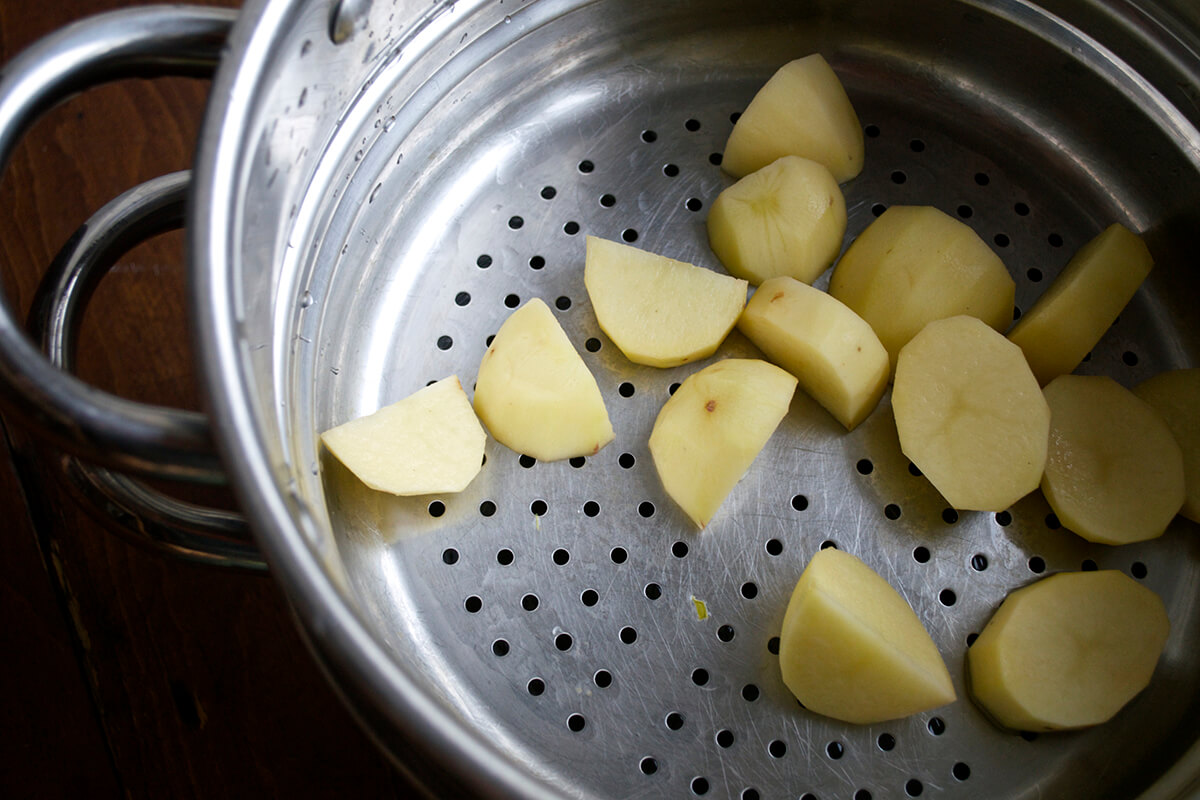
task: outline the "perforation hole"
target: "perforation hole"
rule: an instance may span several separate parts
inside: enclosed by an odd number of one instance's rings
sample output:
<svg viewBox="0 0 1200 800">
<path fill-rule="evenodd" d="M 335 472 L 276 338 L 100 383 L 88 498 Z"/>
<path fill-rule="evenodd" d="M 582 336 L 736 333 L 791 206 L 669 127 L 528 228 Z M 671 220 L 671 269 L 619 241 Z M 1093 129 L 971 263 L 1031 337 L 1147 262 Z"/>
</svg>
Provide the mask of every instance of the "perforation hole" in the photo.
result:
<svg viewBox="0 0 1200 800">
<path fill-rule="evenodd" d="M 567 727 L 573 732 L 577 733 L 583 731 L 586 726 L 586 719 L 582 714 L 574 713 L 567 718 Z"/>
</svg>

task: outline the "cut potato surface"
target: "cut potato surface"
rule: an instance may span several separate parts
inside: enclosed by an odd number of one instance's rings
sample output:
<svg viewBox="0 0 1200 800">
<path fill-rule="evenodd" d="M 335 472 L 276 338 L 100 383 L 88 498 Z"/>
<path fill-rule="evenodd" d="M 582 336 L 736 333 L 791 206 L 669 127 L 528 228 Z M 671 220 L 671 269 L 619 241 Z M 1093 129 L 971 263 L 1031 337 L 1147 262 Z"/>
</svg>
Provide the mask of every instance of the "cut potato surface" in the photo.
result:
<svg viewBox="0 0 1200 800">
<path fill-rule="evenodd" d="M 788 63 L 780 68 L 758 92 L 736 122 L 724 150 L 722 168 L 735 177 L 743 177 L 787 155 L 801 156 L 824 164 L 838 182 L 845 182 L 858 175 L 862 168 L 864 156 L 863 130 L 845 89 L 834 71 L 821 54 L 813 54 Z"/>
<path fill-rule="evenodd" d="M 1009 333 L 1009 338 L 1021 347 L 1040 383 L 1044 385 L 1059 375 L 1071 373 L 1098 342 L 1133 296 L 1152 268 L 1153 260 L 1142 239 L 1120 224 L 1113 224 L 1079 250 L 1047 290 L 1022 317 Z"/>
<path fill-rule="evenodd" d="M 1181 449 L 1184 461 L 1185 485 L 1185 500 L 1180 513 L 1192 521 L 1200 522 L 1200 368 L 1165 371 L 1134 387 L 1134 393 L 1158 411 L 1174 436 Z"/>
<path fill-rule="evenodd" d="M 748 282 L 622 244 L 588 235 L 584 278 L 587 291 L 601 329 L 632 362 L 657 367 L 675 366 L 712 355 L 733 327 L 746 302 Z"/>
<path fill-rule="evenodd" d="M 773 362 L 796 376 L 801 387 L 849 430 L 854 429 L 875 408 L 887 385 L 889 370 L 888 354 L 869 325 L 850 309 L 828 294 L 790 277 L 776 277 L 763 283 L 748 303 L 738 322 L 738 328 Z"/>
<path fill-rule="evenodd" d="M 1062 375 L 1050 382 L 1043 391 L 1052 413 L 1047 463 L 1041 485 L 1047 500 L 1063 526 L 1091 542 L 1115 545 L 1147 540 L 1160 536 L 1181 507 L 1186 495 L 1182 451 L 1161 415 L 1141 399 L 1106 376 Z"/>
<path fill-rule="evenodd" d="M 1001 260 L 969 226 L 931 206 L 891 206 L 854 240 L 833 271 L 828 291 L 871 324 L 892 359 L 893 369 L 900 349 L 930 321 L 957 315 L 978 317 L 997 331 L 1006 331 L 1013 318 L 1015 283 Z"/>
<path fill-rule="evenodd" d="M 1038 487 L 1046 463 L 1051 411 L 1020 349 L 975 317 L 959 316 L 931 322 L 899 352 L 892 401 L 902 451 L 924 474 L 955 509 L 1002 511 Z"/>
<path fill-rule="evenodd" d="M 659 476 L 667 493 L 701 529 L 707 525 L 731 490 L 740 481 L 787 412 L 797 383 L 796 378 L 781 368 L 758 359 L 725 359 L 700 370 L 684 380 L 660 411 L 649 438 L 649 449 Z"/>
<path fill-rule="evenodd" d="M 746 176 L 720 193 L 711 208 L 707 221 L 708 238 L 713 251 L 731 274 L 757 285 L 772 277 L 786 275 L 810 284 L 833 263 L 841 249 L 846 226 L 845 200 L 839 186 L 827 168 L 818 162 L 796 156 L 785 156 Z"/>
<path fill-rule="evenodd" d="M 474 409 L 495 440 L 516 451 L 544 461 L 592 455 L 615 437 L 598 384 L 546 304 L 536 297 L 512 313 L 496 333 L 481 362 L 475 388 Z"/>
<path fill-rule="evenodd" d="M 1148 685 L 1169 634 L 1169 623 L 1162 600 L 1152 591 L 1116 570 L 1054 574 L 1010 594 L 967 652 L 968 692 L 1000 726 L 1021 731 L 1045 731 L 1083 728 L 1107 721 Z"/>
<path fill-rule="evenodd" d="M 330 452 L 365 484 L 373 489 L 399 495 L 461 492 L 481 470 L 486 436 L 457 377 L 451 375 L 369 415 L 349 421 L 324 432 L 320 438 Z"/>
<path fill-rule="evenodd" d="M 784 617 L 779 646 L 779 660 L 784 684 L 808 710 L 847 722 L 869 724 L 901 718 L 953 702 L 957 694 L 939 651 L 914 611 L 893 587 L 858 558 L 831 547 L 816 552 L 795 587 Z"/>
</svg>

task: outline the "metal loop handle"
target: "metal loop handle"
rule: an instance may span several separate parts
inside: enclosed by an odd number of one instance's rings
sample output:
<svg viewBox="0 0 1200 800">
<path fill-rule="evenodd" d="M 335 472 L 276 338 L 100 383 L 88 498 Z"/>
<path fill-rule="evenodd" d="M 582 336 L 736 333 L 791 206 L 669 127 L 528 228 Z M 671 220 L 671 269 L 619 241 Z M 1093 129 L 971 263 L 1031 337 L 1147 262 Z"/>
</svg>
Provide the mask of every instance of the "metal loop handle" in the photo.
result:
<svg viewBox="0 0 1200 800">
<path fill-rule="evenodd" d="M 14 316 L 0 288 L 0 401 L 5 410 L 64 450 L 91 461 L 142 475 L 218 482 L 225 479 L 207 420 L 202 415 L 144 405 L 100 391 L 58 368 L 39 353 Z M 20 137 L 44 111 L 77 92 L 114 79 L 169 75 L 211 75 L 236 14 L 233 10 L 178 6 L 150 6 L 98 15 L 73 24 L 37 42 L 0 70 L 0 170 L 6 166 Z"/>
<path fill-rule="evenodd" d="M 191 173 L 185 171 L 169 174 L 137 186 L 104 206 L 85 223 L 58 255 L 42 282 L 29 322 L 51 364 L 68 372 L 74 369 L 78 338 L 87 302 L 99 280 L 124 252 L 147 238 L 182 226 Z M 251 540 L 245 519 L 237 513 L 207 508 L 173 498 L 131 478 L 68 455 L 64 457 L 64 474 L 83 502 L 126 537 L 188 561 L 249 569 L 265 569 L 265 563 Z M 165 418 L 201 416 L 168 408 L 153 409 Z"/>
</svg>

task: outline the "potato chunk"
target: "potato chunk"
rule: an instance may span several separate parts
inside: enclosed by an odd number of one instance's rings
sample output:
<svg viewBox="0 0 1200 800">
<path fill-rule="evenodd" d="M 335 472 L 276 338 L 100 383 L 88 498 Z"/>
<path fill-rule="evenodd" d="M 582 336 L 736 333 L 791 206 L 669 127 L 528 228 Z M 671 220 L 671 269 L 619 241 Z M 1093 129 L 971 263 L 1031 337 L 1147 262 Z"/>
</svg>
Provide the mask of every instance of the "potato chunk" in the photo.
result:
<svg viewBox="0 0 1200 800">
<path fill-rule="evenodd" d="M 1107 721 L 1148 685 L 1169 635 L 1169 623 L 1163 603 L 1155 593 L 1117 570 L 1054 574 L 1009 594 L 967 653 L 968 692 L 1000 726 L 1021 731 L 1075 730 Z"/>
<path fill-rule="evenodd" d="M 371 414 L 348 421 L 321 434 L 321 440 L 333 455 L 370 488 L 400 496 L 461 492 L 481 470 L 486 436 L 457 377 L 451 376 L 423 388 L 410 395 Z"/>
<path fill-rule="evenodd" d="M 891 206 L 856 238 L 835 267 L 828 290 L 871 324 L 889 354 L 894 369 L 899 350 L 930 321 L 957 315 L 969 315 L 980 319 L 999 332 L 1007 329 L 1013 317 L 1015 283 L 1000 260 L 969 226 L 930 206 Z"/>
<path fill-rule="evenodd" d="M 626 356 L 635 363 L 658 367 L 675 366 L 712 355 L 733 327 L 746 302 L 748 282 L 622 244 L 588 235 L 584 277 L 585 285 L 600 327 Z"/>
<path fill-rule="evenodd" d="M 592 455 L 615 437 L 598 384 L 546 304 L 536 297 L 512 313 L 496 333 L 481 362 L 476 382 L 474 404 L 475 411 L 497 441 L 518 452 L 545 461 Z"/>
<path fill-rule="evenodd" d="M 659 476 L 667 493 L 701 529 L 706 526 L 734 486 L 740 481 L 787 412 L 797 381 L 790 373 L 758 359 L 724 359 L 697 372 L 685 379 L 659 412 L 649 439 L 649 449 Z"/>
<path fill-rule="evenodd" d="M 1088 541 L 1115 545 L 1147 540 L 1160 536 L 1184 503 L 1185 489 L 1182 451 L 1161 416 L 1151 406 L 1107 376 L 1061 375 L 1045 387 L 1044 394 L 1051 410 L 1049 450 L 1041 486 L 1046 499 L 1063 525 Z"/>
<path fill-rule="evenodd" d="M 762 284 L 748 303 L 738 322 L 738 328 L 773 362 L 795 375 L 801 387 L 850 431 L 874 410 L 887 385 L 889 370 L 888 355 L 870 326 L 850 309 L 828 294 L 787 276 L 769 279 Z"/>
<path fill-rule="evenodd" d="M 713 251 L 731 274 L 757 285 L 772 277 L 786 275 L 810 284 L 833 263 L 841 249 L 846 226 L 845 200 L 839 186 L 827 168 L 818 162 L 796 156 L 785 156 L 746 176 L 720 193 L 711 208 L 707 221 L 708 238 Z"/>
<path fill-rule="evenodd" d="M 1180 513 L 1191 521 L 1200 522 L 1200 367 L 1167 371 L 1150 378 L 1134 388 L 1134 393 L 1160 413 L 1180 446 L 1184 461 L 1185 483 L 1185 500 Z"/>
<path fill-rule="evenodd" d="M 1021 347 L 1040 383 L 1044 385 L 1059 375 L 1071 373 L 1098 342 L 1133 296 L 1152 268 L 1153 260 L 1142 239 L 1120 224 L 1113 224 L 1079 250 L 1047 290 L 1022 317 L 1009 333 L 1009 338 Z"/>
<path fill-rule="evenodd" d="M 934 642 L 909 604 L 889 583 L 856 557 L 833 548 L 820 550 L 814 555 L 795 586 L 784 617 L 779 646 L 779 660 L 784 684 L 808 710 L 844 721 L 866 725 L 896 719 L 951 703 L 957 698 L 953 683 Z"/>
<path fill-rule="evenodd" d="M 864 140 L 862 127 L 842 83 L 822 55 L 814 54 L 787 63 L 775 73 L 758 92 L 736 122 L 725 147 L 722 168 L 735 177 L 743 177 L 787 155 L 798 155 L 824 164 L 840 184 L 860 174 L 864 158 Z"/>
<path fill-rule="evenodd" d="M 975 317 L 959 316 L 931 322 L 901 350 L 897 365 L 892 401 L 902 451 L 926 476 L 953 507 L 960 509 L 1001 511 L 1038 487 L 1046 461 L 1051 412 L 1019 348 Z"/>
</svg>

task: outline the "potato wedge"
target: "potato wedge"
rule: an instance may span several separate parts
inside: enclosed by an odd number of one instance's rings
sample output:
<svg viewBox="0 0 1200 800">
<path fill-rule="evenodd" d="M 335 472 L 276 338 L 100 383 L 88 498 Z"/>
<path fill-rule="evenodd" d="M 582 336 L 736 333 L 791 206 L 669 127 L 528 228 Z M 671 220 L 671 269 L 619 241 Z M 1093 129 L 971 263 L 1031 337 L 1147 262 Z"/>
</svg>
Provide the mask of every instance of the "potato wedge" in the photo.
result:
<svg viewBox="0 0 1200 800">
<path fill-rule="evenodd" d="M 1008 334 L 1010 339 L 1020 346 L 1041 384 L 1045 385 L 1059 375 L 1071 373 L 1098 342 L 1133 296 L 1153 267 L 1153 259 L 1141 238 L 1120 224 L 1113 224 L 1079 250 L 1047 290 L 1021 318 Z"/>
<path fill-rule="evenodd" d="M 785 156 L 746 176 L 720 193 L 711 207 L 707 220 L 708 238 L 713 251 L 731 274 L 757 285 L 770 278 L 786 274 L 809 285 L 833 263 L 841 249 L 846 227 L 845 201 L 840 188 L 827 168 L 818 162 L 796 156 Z"/>
<path fill-rule="evenodd" d="M 745 304 L 748 285 L 746 281 L 609 240 L 587 236 L 584 277 L 585 285 L 600 327 L 630 361 L 656 367 L 676 366 L 712 355 L 732 329 Z"/>
<path fill-rule="evenodd" d="M 1191 521 L 1200 522 L 1200 368 L 1165 371 L 1154 376 L 1135 387 L 1134 393 L 1160 413 L 1181 448 L 1184 460 L 1185 484 L 1185 500 L 1180 513 Z"/>
<path fill-rule="evenodd" d="M 808 710 L 843 721 L 865 725 L 895 719 L 951 703 L 956 699 L 955 689 L 940 653 L 915 612 L 891 585 L 855 556 L 832 548 L 817 551 L 797 582 L 786 610 L 780 636 L 779 661 L 784 684 Z"/>
<path fill-rule="evenodd" d="M 707 525 L 731 490 L 740 481 L 787 412 L 797 383 L 795 376 L 773 365 L 758 359 L 725 359 L 687 377 L 660 410 L 649 438 L 649 451 L 666 492 L 701 529 Z"/>
<path fill-rule="evenodd" d="M 824 164 L 840 184 L 858 175 L 862 168 L 864 157 L 864 139 L 862 127 L 842 83 L 822 55 L 813 54 L 788 63 L 779 69 L 758 92 L 736 122 L 724 149 L 722 168 L 735 177 L 743 177 L 787 155 L 798 155 Z"/>
<path fill-rule="evenodd" d="M 1016 285 L 1002 262 L 969 226 L 930 206 L 891 206 L 854 240 L 837 264 L 830 280 L 829 293 L 858 313 L 873 327 L 891 357 L 893 371 L 900 349 L 930 321 L 957 315 L 975 316 L 1000 332 L 1006 330 L 1012 321 Z"/>
<path fill-rule="evenodd" d="M 486 436 L 457 377 L 451 376 L 427 386 L 406 397 L 373 413 L 341 424 L 322 433 L 320 439 L 329 451 L 366 485 L 373 489 L 401 496 L 461 492 L 481 470 Z"/>
<path fill-rule="evenodd" d="M 888 354 L 869 325 L 850 309 L 828 294 L 790 277 L 777 277 L 765 281 L 750 300 L 738 321 L 738 327 L 771 361 L 787 370 L 797 378 L 801 387 L 849 430 L 853 430 L 876 406 L 887 386 L 889 371 Z"/>
<path fill-rule="evenodd" d="M 474 409 L 495 440 L 518 452 L 545 461 L 593 455 L 615 437 L 598 384 L 547 305 L 536 297 L 513 312 L 496 333 L 480 364 L 475 390 Z"/>
<path fill-rule="evenodd" d="M 1138 397 L 1106 376 L 1061 375 L 1046 386 L 1043 392 L 1051 411 L 1049 451 L 1040 488 L 1063 526 L 1091 542 L 1118 545 L 1160 537 L 1186 498 L 1182 451 L 1160 414 Z"/>
<path fill-rule="evenodd" d="M 899 352 L 892 401 L 902 451 L 924 474 L 955 509 L 1002 511 L 1038 487 L 1046 461 L 1051 411 L 1019 348 L 980 320 L 965 315 L 931 322 Z"/>
<path fill-rule="evenodd" d="M 1155 593 L 1117 570 L 1055 574 L 1017 590 L 1007 597 L 967 652 L 968 693 L 1000 726 L 1021 731 L 1046 731 L 1084 728 L 1106 722 L 1149 684 L 1171 629 L 1163 603 Z"/>
</svg>

